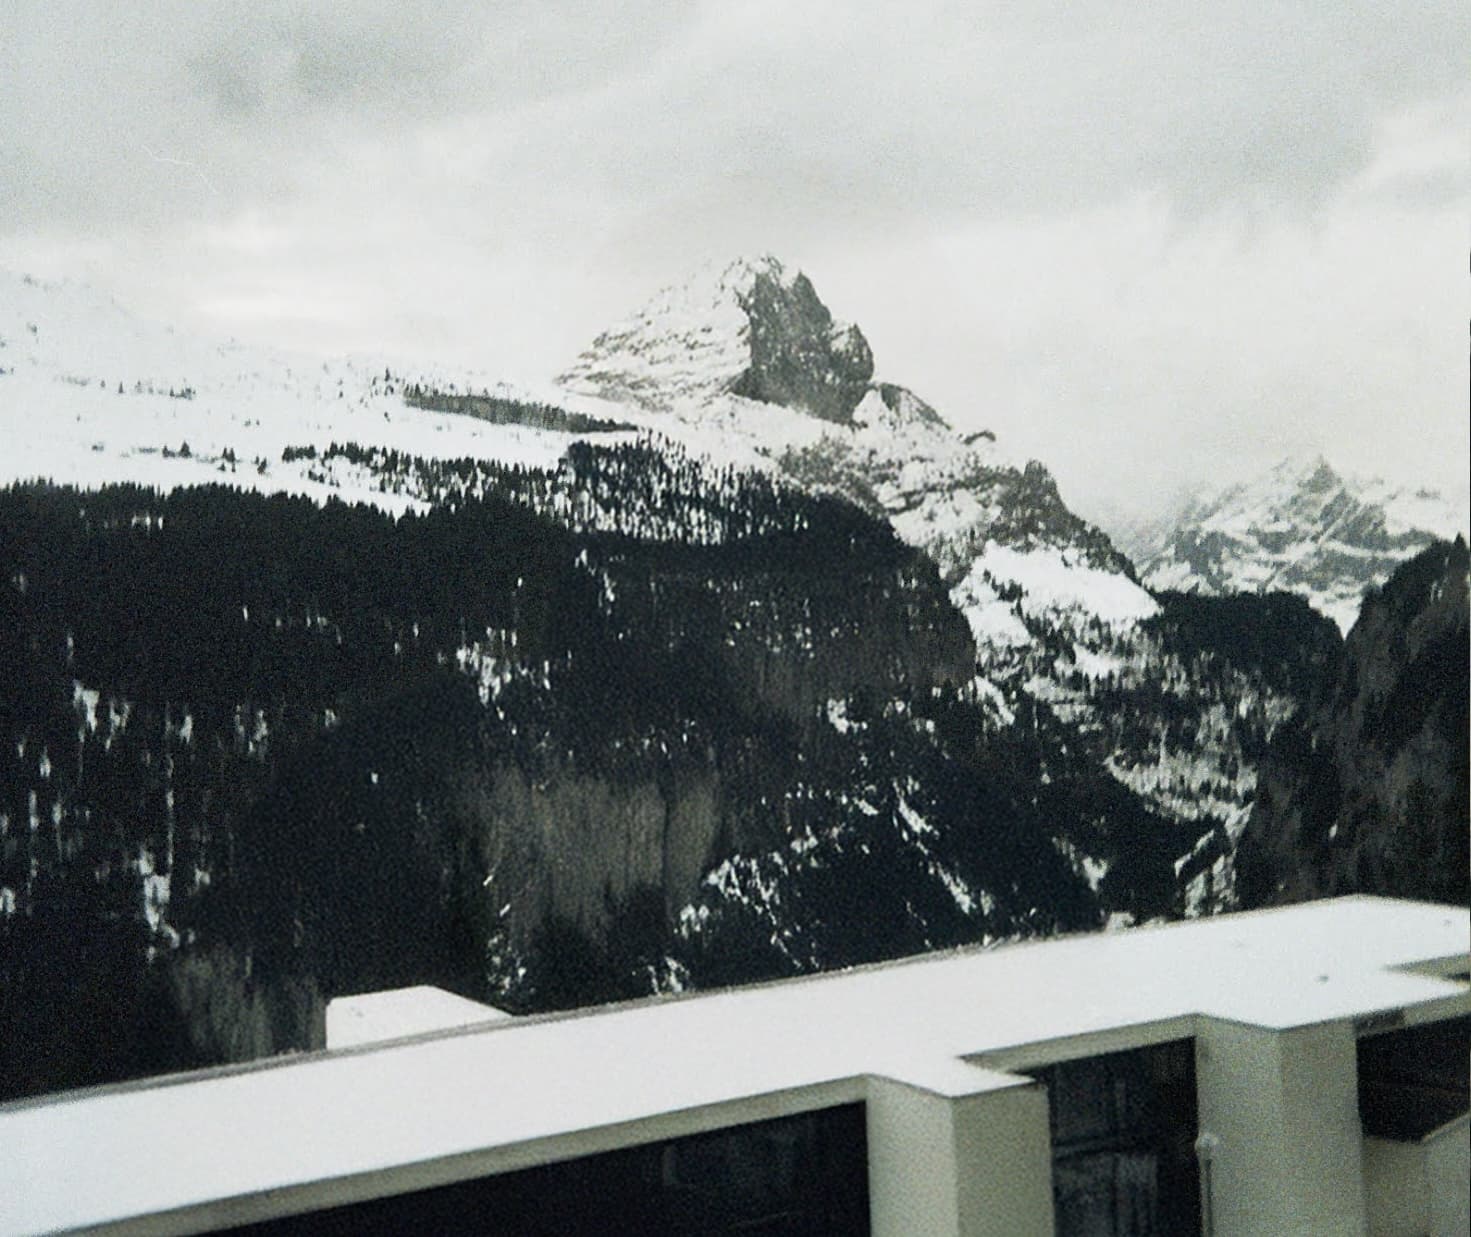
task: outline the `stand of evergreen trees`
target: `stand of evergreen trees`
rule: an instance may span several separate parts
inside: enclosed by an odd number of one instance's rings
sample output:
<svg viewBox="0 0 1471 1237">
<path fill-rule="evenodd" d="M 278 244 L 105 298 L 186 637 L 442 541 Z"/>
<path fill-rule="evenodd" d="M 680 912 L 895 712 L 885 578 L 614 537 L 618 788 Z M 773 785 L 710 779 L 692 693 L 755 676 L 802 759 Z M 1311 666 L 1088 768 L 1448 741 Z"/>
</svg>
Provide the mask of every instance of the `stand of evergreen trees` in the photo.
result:
<svg viewBox="0 0 1471 1237">
<path fill-rule="evenodd" d="M 696 773 L 722 785 L 704 847 L 681 861 L 687 870 L 715 847 L 772 842 L 781 830 L 744 791 L 762 784 L 773 802 L 785 797 L 816 702 L 875 683 L 883 694 L 924 694 L 969 669 L 969 638 L 924 561 L 851 508 L 747 482 L 704 491 L 699 474 L 627 449 L 576 455 L 560 478 L 414 462 L 440 503 L 396 519 L 372 508 L 210 487 L 161 493 L 125 485 L 88 493 L 39 483 L 0 491 L 0 875 L 1 1095 L 67 1086 L 210 1059 L 219 1047 L 168 1012 L 222 947 L 236 959 L 227 970 L 251 990 L 305 978 L 321 995 L 400 982 L 438 982 L 484 997 L 498 978 L 485 956 L 498 927 L 479 890 L 495 855 L 504 855 L 547 904 L 518 909 L 518 954 L 546 954 L 566 891 L 548 892 L 553 857 L 503 805 L 512 772 L 544 795 L 549 781 L 595 797 L 599 787 L 651 783 L 673 830 L 684 826 L 672 807 Z M 589 497 L 642 519 L 652 538 L 598 529 Z M 611 922 L 644 894 L 624 889 L 604 917 Z"/>
<path fill-rule="evenodd" d="M 824 969 L 950 945 L 1096 926 L 1113 910 L 1146 917 L 1177 911 L 1181 830 L 1108 775 L 1097 753 L 1045 704 L 1021 701 L 1015 725 L 998 730 L 972 694 L 975 648 L 932 563 L 863 511 L 645 442 L 573 447 L 555 469 L 537 470 L 335 444 L 308 457 L 324 476 L 341 467 L 427 506 L 396 518 L 374 508 L 209 487 L 161 493 L 126 485 L 85 492 L 36 482 L 0 492 L 0 1098 L 307 1044 L 322 1001 L 340 993 L 427 982 L 521 1011 Z M 1077 854 L 1106 855 L 1108 873 L 1089 880 Z M 1194 641 L 1186 612 L 1160 640 Z"/>
</svg>

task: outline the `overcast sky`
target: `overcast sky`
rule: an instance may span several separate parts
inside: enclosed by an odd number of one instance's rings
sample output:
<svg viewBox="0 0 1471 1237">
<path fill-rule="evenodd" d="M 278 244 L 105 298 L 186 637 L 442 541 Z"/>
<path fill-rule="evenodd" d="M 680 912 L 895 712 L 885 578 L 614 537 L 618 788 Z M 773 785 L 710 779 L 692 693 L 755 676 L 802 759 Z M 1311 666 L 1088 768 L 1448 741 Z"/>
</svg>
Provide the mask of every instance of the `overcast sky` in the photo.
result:
<svg viewBox="0 0 1471 1237">
<path fill-rule="evenodd" d="M 1088 514 L 1157 505 L 1169 494 L 1320 446 L 1340 466 L 1464 487 L 1467 470 L 1466 263 L 1471 204 L 1471 92 L 1465 73 L 1471 10 L 1460 0 L 1398 6 L 1358 0 L 1193 0 L 843 3 L 508 0 L 320 0 L 312 4 L 210 0 L 6 0 L 0 23 L 0 267 L 85 278 L 143 312 L 199 330 L 300 348 L 448 359 L 530 380 L 557 373 L 595 333 L 701 262 L 768 250 L 806 271 L 834 312 L 865 329 L 883 377 L 912 386 L 960 428 L 987 427 L 1052 466 L 1067 498 Z"/>
</svg>

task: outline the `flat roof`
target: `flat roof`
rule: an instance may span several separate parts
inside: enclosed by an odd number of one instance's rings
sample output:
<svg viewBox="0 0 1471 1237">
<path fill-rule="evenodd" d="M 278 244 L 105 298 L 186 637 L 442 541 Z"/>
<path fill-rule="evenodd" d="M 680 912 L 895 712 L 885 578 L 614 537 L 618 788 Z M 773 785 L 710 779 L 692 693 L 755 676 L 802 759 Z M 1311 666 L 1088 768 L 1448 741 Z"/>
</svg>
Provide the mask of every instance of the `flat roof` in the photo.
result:
<svg viewBox="0 0 1471 1237">
<path fill-rule="evenodd" d="M 1139 1043 L 1190 1034 L 1197 1014 L 1281 1029 L 1398 1010 L 1436 1018 L 1471 1010 L 1467 986 L 1405 968 L 1455 965 L 1471 949 L 1471 917 L 1464 908 L 1357 897 L 1189 922 L 936 955 L 789 981 L 490 1024 L 340 1052 L 317 1053 L 0 1105 L 0 1232 L 25 1233 L 95 1227 L 149 1216 L 148 1232 L 179 1231 L 416 1188 L 863 1098 L 871 1074 L 915 1081 L 949 1078 L 955 1061 L 1127 1029 Z M 976 1087 L 1010 1085 L 1003 1075 L 976 1072 Z"/>
</svg>

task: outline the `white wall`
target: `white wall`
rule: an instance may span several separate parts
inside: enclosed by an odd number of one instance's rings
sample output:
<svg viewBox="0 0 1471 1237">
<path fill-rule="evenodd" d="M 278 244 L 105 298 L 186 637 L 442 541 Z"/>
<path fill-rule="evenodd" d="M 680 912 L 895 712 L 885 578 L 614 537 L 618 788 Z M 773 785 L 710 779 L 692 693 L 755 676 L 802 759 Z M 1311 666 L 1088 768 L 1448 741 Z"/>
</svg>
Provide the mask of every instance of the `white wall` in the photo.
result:
<svg viewBox="0 0 1471 1237">
<path fill-rule="evenodd" d="M 951 1237 L 959 1234 L 958 1172 L 948 1098 L 887 1079 L 871 1079 L 866 1107 L 871 1232 L 874 1237 L 898 1237 L 909 1232 L 927 1237 Z"/>
<path fill-rule="evenodd" d="M 1045 1088 L 1034 1084 L 962 1099 L 955 1112 L 956 1154 L 960 1168 L 959 1203 L 963 1237 L 1049 1237 L 1053 1232 L 1053 1200 L 1048 1105 Z"/>
<path fill-rule="evenodd" d="M 1471 1237 L 1471 1121 L 1465 1118 L 1420 1142 L 1406 1142 L 1366 1136 L 1364 1154 L 1369 1226 L 1371 1237 Z"/>
<path fill-rule="evenodd" d="M 1369 1230 L 1373 1237 L 1425 1237 L 1430 1231 L 1425 1150 L 1421 1145 L 1367 1136 L 1364 1141 L 1364 1166 Z"/>
<path fill-rule="evenodd" d="M 867 1099 L 870 1214 L 872 1237 L 1053 1237 L 1050 1143 L 1045 1089 L 1030 1083 L 969 1094 L 942 1094 L 885 1078 L 872 1078 Z"/>
<path fill-rule="evenodd" d="M 1456 1124 L 1431 1137 L 1426 1143 L 1426 1178 L 1430 1204 L 1430 1232 L 1433 1237 L 1471 1237 L 1471 1120 L 1463 1116 Z"/>
<path fill-rule="evenodd" d="M 1354 1034 L 1347 1022 L 1280 1031 L 1205 1018 L 1197 1038 L 1197 1077 L 1201 1132 L 1213 1134 L 1220 1141 L 1212 1162 L 1212 1206 L 1215 1237 L 1366 1237 L 1362 1142 L 1357 1105 L 1357 1070 Z"/>
</svg>

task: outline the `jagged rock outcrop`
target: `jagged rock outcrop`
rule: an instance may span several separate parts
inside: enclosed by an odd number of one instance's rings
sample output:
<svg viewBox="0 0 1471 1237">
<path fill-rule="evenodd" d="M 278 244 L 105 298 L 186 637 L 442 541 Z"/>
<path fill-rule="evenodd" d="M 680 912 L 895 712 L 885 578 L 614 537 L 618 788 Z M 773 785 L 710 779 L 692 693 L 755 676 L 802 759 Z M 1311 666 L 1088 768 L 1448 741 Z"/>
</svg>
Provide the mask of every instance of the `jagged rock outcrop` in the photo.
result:
<svg viewBox="0 0 1471 1237">
<path fill-rule="evenodd" d="M 1367 596 L 1335 673 L 1330 674 L 1301 717 L 1279 734 L 1265 760 L 1256 802 L 1237 856 L 1237 892 L 1246 906 L 1360 892 L 1465 903 L 1468 894 L 1468 555 L 1465 540 L 1435 544 L 1396 571 L 1384 588 Z"/>
<path fill-rule="evenodd" d="M 803 273 L 786 282 L 780 265 L 773 261 L 769 270 L 758 271 L 741 303 L 749 318 L 750 366 L 730 389 L 734 395 L 803 410 L 823 420 L 847 423 L 866 390 L 873 373 L 873 359 L 868 343 L 857 325 L 835 322 Z"/>
<path fill-rule="evenodd" d="M 711 267 L 688 285 L 665 290 L 628 322 L 601 335 L 560 379 L 567 388 L 660 409 L 681 397 L 727 394 L 801 411 L 827 422 L 848 423 L 873 374 L 873 358 L 865 337 L 855 325 L 835 321 L 804 273 L 788 271 L 775 257 L 767 256 L 737 261 L 718 271 Z"/>
<path fill-rule="evenodd" d="M 164 1068 L 192 1059 L 200 1063 L 244 1062 L 288 1050 L 305 1051 L 324 1044 L 326 1001 L 313 979 L 277 975 L 259 979 L 252 975 L 251 956 L 224 944 L 171 956 L 161 971 L 168 990 L 168 1004 L 180 1012 L 176 1034 L 188 1048 Z"/>
<path fill-rule="evenodd" d="M 1383 483 L 1345 478 L 1319 455 L 1307 461 L 1287 460 L 1262 477 L 1192 503 L 1163 536 L 1141 537 L 1134 549 L 1146 584 L 1153 588 L 1218 595 L 1234 592 L 1290 591 L 1299 593 L 1346 631 L 1354 623 L 1365 590 L 1382 584 L 1399 564 L 1436 540 L 1465 532 L 1465 516 L 1436 491 L 1395 488 Z"/>
</svg>

